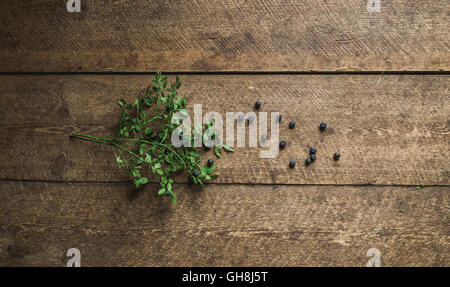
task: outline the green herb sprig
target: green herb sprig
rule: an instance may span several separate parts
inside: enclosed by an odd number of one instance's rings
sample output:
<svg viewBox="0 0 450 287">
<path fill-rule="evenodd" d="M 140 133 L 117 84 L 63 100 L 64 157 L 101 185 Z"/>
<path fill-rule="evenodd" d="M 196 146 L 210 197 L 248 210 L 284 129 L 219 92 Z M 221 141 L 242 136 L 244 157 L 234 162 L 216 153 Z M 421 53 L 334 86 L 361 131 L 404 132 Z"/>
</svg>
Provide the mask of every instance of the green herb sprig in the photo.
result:
<svg viewBox="0 0 450 287">
<path fill-rule="evenodd" d="M 186 96 L 178 97 L 177 90 L 182 86 L 178 75 L 175 82 L 168 85 L 168 76 L 157 73 L 152 79 L 152 85 L 147 88 L 143 94 L 138 96 L 133 103 L 128 103 L 123 99 L 118 101 L 121 111 L 117 131 L 111 135 L 104 137 L 97 137 L 85 134 L 74 133 L 72 137 L 108 145 L 112 147 L 115 158 L 119 168 L 126 168 L 132 180 L 138 189 L 149 182 L 144 170 L 146 167 L 150 170 L 153 177 L 160 185 L 159 195 L 165 194 L 171 196 L 172 202 L 176 204 L 176 197 L 173 191 L 174 175 L 177 171 L 186 170 L 190 171 L 190 179 L 193 183 L 203 186 L 204 182 L 219 177 L 214 172 L 215 165 L 209 166 L 205 165 L 200 169 L 201 155 L 195 148 L 181 146 L 177 148 L 170 141 L 171 134 L 180 124 L 172 124 L 172 117 L 177 112 L 188 115 L 190 114 L 185 110 L 186 104 Z M 211 126 L 213 122 L 203 126 L 195 126 L 191 134 L 180 135 L 191 140 L 193 145 L 195 133 L 201 133 L 205 137 L 204 131 Z M 221 158 L 220 147 L 233 153 L 234 149 L 226 145 L 214 146 L 214 154 Z M 215 132 L 211 132 L 208 136 L 214 136 Z"/>
</svg>

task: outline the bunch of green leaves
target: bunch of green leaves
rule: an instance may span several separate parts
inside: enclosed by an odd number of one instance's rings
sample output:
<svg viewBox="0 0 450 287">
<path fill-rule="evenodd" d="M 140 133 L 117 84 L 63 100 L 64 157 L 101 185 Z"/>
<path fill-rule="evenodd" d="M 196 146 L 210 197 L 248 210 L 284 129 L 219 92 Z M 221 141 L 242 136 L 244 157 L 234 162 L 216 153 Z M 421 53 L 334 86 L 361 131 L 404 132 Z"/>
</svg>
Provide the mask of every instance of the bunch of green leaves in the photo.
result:
<svg viewBox="0 0 450 287">
<path fill-rule="evenodd" d="M 172 133 L 181 124 L 173 124 L 172 119 L 173 115 L 178 112 L 189 115 L 186 109 L 186 96 L 181 97 L 176 94 L 181 85 L 178 75 L 175 82 L 169 85 L 167 76 L 157 73 L 152 79 L 152 84 L 131 103 L 127 103 L 124 99 L 117 101 L 121 109 L 117 131 L 107 137 L 97 137 L 85 134 L 73 134 L 74 137 L 111 146 L 118 166 L 127 170 L 132 180 L 138 189 L 149 182 L 146 169 L 150 171 L 152 176 L 161 185 L 158 194 L 170 195 L 175 204 L 176 197 L 173 191 L 173 186 L 175 173 L 184 170 L 189 171 L 191 182 L 203 186 L 205 180 L 218 178 L 214 171 L 215 165 L 200 167 L 201 158 L 199 152 L 194 148 L 181 146 L 177 148 L 170 141 Z M 199 132 L 203 133 L 205 129 L 210 127 L 211 123 L 206 126 L 196 126 L 190 135 L 181 135 L 194 141 L 194 134 Z M 213 149 L 216 156 L 220 157 L 220 149 L 218 145 Z M 223 148 L 229 151 L 234 151 L 231 147 L 223 145 Z"/>
</svg>

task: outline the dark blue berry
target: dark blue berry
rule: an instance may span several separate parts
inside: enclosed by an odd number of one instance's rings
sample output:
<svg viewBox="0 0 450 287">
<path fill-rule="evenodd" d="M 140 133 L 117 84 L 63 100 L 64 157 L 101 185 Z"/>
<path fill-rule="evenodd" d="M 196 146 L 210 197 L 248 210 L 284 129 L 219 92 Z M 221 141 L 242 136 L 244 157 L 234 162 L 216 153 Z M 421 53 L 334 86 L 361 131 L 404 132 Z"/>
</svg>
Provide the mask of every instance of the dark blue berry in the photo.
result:
<svg viewBox="0 0 450 287">
<path fill-rule="evenodd" d="M 334 153 L 333 158 L 335 161 L 339 160 L 340 156 L 340 154 L 338 153 Z"/>
<path fill-rule="evenodd" d="M 183 141 L 183 135 L 179 135 L 179 140 L 182 141 Z"/>
<path fill-rule="evenodd" d="M 323 122 L 321 123 L 320 123 L 319 127 L 320 131 L 324 131 L 326 129 L 327 125 L 327 124 Z"/>
<path fill-rule="evenodd" d="M 312 162 L 310 158 L 307 158 L 305 161 L 305 165 L 310 165 Z"/>
<path fill-rule="evenodd" d="M 207 164 L 210 168 L 213 164 L 215 162 L 211 159 L 210 158 L 207 162 Z"/>
<path fill-rule="evenodd" d="M 312 163 L 313 162 L 316 160 L 316 154 L 312 154 L 310 157 Z"/>
<path fill-rule="evenodd" d="M 282 114 L 279 114 L 278 119 L 280 123 L 282 119 Z"/>
<path fill-rule="evenodd" d="M 289 163 L 289 167 L 292 168 L 294 168 L 296 164 L 297 163 L 293 160 L 292 159 Z"/>
<path fill-rule="evenodd" d="M 168 197 L 170 194 L 170 192 L 168 191 L 165 193 Z"/>
<path fill-rule="evenodd" d="M 289 128 L 292 128 L 290 129 L 294 128 L 295 124 L 294 120 L 293 122 L 292 120 L 289 124 Z"/>
<path fill-rule="evenodd" d="M 261 108 L 261 104 L 262 105 L 260 101 L 257 101 L 255 104 L 255 109 L 257 109 L 257 110 Z"/>
<path fill-rule="evenodd" d="M 197 171 L 195 171 L 191 174 L 195 177 L 198 177 L 199 176 L 199 172 Z"/>
<path fill-rule="evenodd" d="M 318 150 L 314 147 L 311 147 L 310 149 L 310 153 L 311 155 L 316 153 L 317 151 Z"/>
<path fill-rule="evenodd" d="M 287 142 L 283 140 L 279 142 L 281 143 L 279 145 L 281 149 L 285 148 L 287 143 L 285 143 Z"/>
</svg>

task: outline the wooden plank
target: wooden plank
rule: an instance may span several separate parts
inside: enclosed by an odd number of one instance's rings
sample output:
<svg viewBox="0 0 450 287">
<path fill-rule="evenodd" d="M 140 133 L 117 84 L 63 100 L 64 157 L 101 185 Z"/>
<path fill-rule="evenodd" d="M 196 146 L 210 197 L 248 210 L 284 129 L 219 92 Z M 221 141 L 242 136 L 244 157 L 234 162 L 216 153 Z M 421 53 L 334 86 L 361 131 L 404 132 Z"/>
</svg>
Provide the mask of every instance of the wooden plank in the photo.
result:
<svg viewBox="0 0 450 287">
<path fill-rule="evenodd" d="M 347 184 L 449 185 L 449 156 L 450 112 L 447 76 L 396 75 L 191 75 L 182 77 L 183 91 L 188 94 L 189 111 L 195 102 L 203 104 L 203 115 L 210 111 L 220 112 L 225 118 L 225 111 L 249 112 L 257 99 L 263 102 L 262 112 L 280 111 L 284 116 L 279 137 L 289 142 L 275 159 L 260 159 L 261 148 L 238 148 L 234 154 L 228 153 L 218 161 L 219 183 Z M 119 111 L 116 100 L 124 94 L 130 99 L 149 83 L 149 76 L 99 75 L 58 76 L 22 75 L 11 76 L 3 75 L 0 79 L 0 144 L 4 150 L 0 154 L 0 179 L 18 179 L 72 181 L 128 181 L 127 171 L 118 169 L 109 147 L 68 138 L 74 131 L 102 136 L 108 134 L 116 123 Z M 309 145 L 318 147 L 318 161 L 306 168 L 303 163 L 308 154 Z M 322 121 L 329 123 L 325 133 L 318 132 L 318 125 Z M 288 162 L 292 159 L 299 163 L 295 169 L 288 169 Z M 333 152 L 340 152 L 342 157 L 338 162 L 332 161 Z M 286 127 L 291 119 L 297 122 L 296 128 L 291 130 Z M 204 156 L 204 160 L 214 156 L 210 153 Z M 177 182 L 185 182 L 184 176 Z"/>
<path fill-rule="evenodd" d="M 382 266 L 449 266 L 449 187 L 427 187 L 418 191 L 414 187 L 370 186 L 293 186 L 211 185 L 203 191 L 190 188 L 186 185 L 175 185 L 179 200 L 177 205 L 172 205 L 169 198 L 156 196 L 157 186 L 150 186 L 139 194 L 130 193 L 130 186 L 125 184 L 16 182 L 2 181 L 0 185 L 0 266 L 65 266 L 65 254 L 68 248 L 78 248 L 81 252 L 81 266 L 302 266 L 365 266 L 368 259 L 365 254 L 370 247 L 380 249 Z"/>
<path fill-rule="evenodd" d="M 448 17 L 449 1 L 433 0 L 417 0 L 381 1 L 381 12 L 369 13 L 366 0 L 240 1 L 163 1 L 105 1 L 83 0 L 81 13 L 67 13 L 66 1 L 28 0 L 4 0 L 0 14 L 0 72 L 88 72 L 173 71 L 405 71 L 426 71 L 449 70 L 450 64 Z"/>
</svg>

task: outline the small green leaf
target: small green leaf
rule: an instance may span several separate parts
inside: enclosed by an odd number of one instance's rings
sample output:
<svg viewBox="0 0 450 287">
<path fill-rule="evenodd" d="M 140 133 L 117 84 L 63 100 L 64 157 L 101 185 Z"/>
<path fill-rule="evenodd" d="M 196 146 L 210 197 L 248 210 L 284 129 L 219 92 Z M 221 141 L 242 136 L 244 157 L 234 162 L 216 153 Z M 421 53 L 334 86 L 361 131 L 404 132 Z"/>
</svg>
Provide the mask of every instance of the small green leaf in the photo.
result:
<svg viewBox="0 0 450 287">
<path fill-rule="evenodd" d="M 133 169 L 132 172 L 132 176 L 137 178 L 140 177 L 140 173 L 139 170 L 135 169 Z"/>
<path fill-rule="evenodd" d="M 213 166 L 208 166 L 207 164 L 203 166 L 201 172 L 201 174 L 209 175 L 212 174 L 213 170 L 214 172 L 215 164 L 211 165 Z"/>
<path fill-rule="evenodd" d="M 208 174 L 207 173 L 207 169 L 208 169 L 207 165 L 204 165 L 201 170 L 201 174 L 204 175 Z"/>
<path fill-rule="evenodd" d="M 145 97 L 144 100 L 145 104 L 149 107 L 153 104 L 152 103 L 150 99 L 148 98 L 150 97 Z"/>
<path fill-rule="evenodd" d="M 176 81 L 175 88 L 178 89 L 181 87 L 181 82 L 178 75 L 176 77 Z"/>
<path fill-rule="evenodd" d="M 139 98 L 136 98 L 134 104 L 137 108 L 138 109 L 139 109 L 139 105 L 140 103 Z"/>
<path fill-rule="evenodd" d="M 144 184 L 148 183 L 148 179 L 145 177 L 143 177 L 139 179 L 140 184 L 144 185 Z"/>
<path fill-rule="evenodd" d="M 189 112 L 185 109 L 180 109 L 179 112 L 180 112 L 185 116 L 189 116 Z"/>
<path fill-rule="evenodd" d="M 226 150 L 230 152 L 234 152 L 234 149 L 230 146 L 223 144 L 222 147 Z"/>
<path fill-rule="evenodd" d="M 139 153 L 142 155 L 144 152 L 144 150 L 146 146 L 145 142 L 144 144 L 141 144 L 139 149 Z"/>
<path fill-rule="evenodd" d="M 219 159 L 221 156 L 220 148 L 216 146 L 214 148 L 214 153 Z"/>
<path fill-rule="evenodd" d="M 171 193 L 172 199 L 172 203 L 175 204 L 176 204 L 177 201 L 176 196 L 174 193 Z"/>
<path fill-rule="evenodd" d="M 120 155 L 119 157 L 116 153 L 114 153 L 116 160 L 116 161 L 119 166 L 120 167 L 123 162 L 121 158 L 120 159 Z"/>
<path fill-rule="evenodd" d="M 161 195 L 165 193 L 166 192 L 164 188 L 163 188 L 158 191 L 158 195 Z"/>
</svg>

